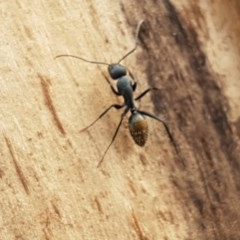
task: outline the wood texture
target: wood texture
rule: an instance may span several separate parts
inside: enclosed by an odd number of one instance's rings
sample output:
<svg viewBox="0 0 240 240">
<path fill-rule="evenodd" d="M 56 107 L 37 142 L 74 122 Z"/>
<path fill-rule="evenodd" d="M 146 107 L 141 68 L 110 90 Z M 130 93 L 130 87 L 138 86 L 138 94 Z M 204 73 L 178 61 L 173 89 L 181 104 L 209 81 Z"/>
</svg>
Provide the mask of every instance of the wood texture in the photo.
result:
<svg viewBox="0 0 240 240">
<path fill-rule="evenodd" d="M 0 207 L 0 239 L 47 239 L 65 240 L 70 239 L 167 239 L 171 240 L 188 239 L 223 239 L 240 240 L 240 170 L 239 147 L 240 125 L 240 62 L 239 51 L 240 23 L 239 19 L 240 5 L 237 0 L 225 1 L 212 1 L 208 0 L 190 1 L 129 1 L 74 1 L 34 1 L 24 0 L 20 1 L 4 1 L 0 4 L 1 28 L 1 60 L 0 67 L 1 73 L 0 110 L 1 114 Z M 54 59 L 55 55 L 70 53 L 92 60 L 110 62 L 117 61 L 134 46 L 134 36 L 137 23 L 141 19 L 145 20 L 140 35 L 140 48 L 123 62 L 133 74 L 138 83 L 137 94 L 150 86 L 161 87 L 162 91 L 149 94 L 140 101 L 139 107 L 162 117 L 167 121 L 180 149 L 180 154 L 176 155 L 161 124 L 149 118 L 149 140 L 144 148 L 138 147 L 131 138 L 126 120 L 100 168 L 95 168 L 110 141 L 120 118 L 121 111 L 113 110 L 86 132 L 79 131 L 96 119 L 101 112 L 112 103 L 122 103 L 122 99 L 113 95 L 104 77 L 107 73 L 105 66 L 99 66 L 69 58 Z"/>
</svg>

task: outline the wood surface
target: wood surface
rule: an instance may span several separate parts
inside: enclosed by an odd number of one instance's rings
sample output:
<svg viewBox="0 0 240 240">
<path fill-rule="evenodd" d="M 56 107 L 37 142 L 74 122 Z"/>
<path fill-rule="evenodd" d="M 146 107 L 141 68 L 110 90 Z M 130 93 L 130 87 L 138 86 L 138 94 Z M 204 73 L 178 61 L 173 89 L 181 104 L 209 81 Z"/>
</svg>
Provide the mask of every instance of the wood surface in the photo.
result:
<svg viewBox="0 0 240 240">
<path fill-rule="evenodd" d="M 238 0 L 160 1 L 129 0 L 113 1 L 92 0 L 38 1 L 23 0 L 19 1 L 4 1 L 0 2 L 1 32 L 0 68 L 1 72 L 0 109 L 1 114 L 0 159 L 0 239 L 5 240 L 53 240 L 97 239 L 182 240 L 240 240 L 240 160 L 239 156 L 240 116 L 240 50 L 239 46 L 240 28 L 240 5 Z M 179 147 L 179 154 L 175 153 L 162 125 L 148 118 L 149 136 L 147 144 L 142 148 L 136 145 L 129 134 L 127 117 L 100 168 L 96 167 L 111 139 L 121 116 L 122 111 L 112 110 L 92 127 L 84 132 L 79 132 L 98 117 L 100 113 L 112 103 L 123 103 L 122 98 L 114 95 L 106 82 L 107 71 L 106 66 L 91 64 L 71 58 L 54 58 L 60 54 L 74 54 L 90 60 L 112 63 L 117 61 L 134 46 L 134 36 L 137 24 L 143 18 L 144 22 L 140 33 L 138 50 L 122 62 L 133 74 L 138 84 L 136 95 L 149 87 L 159 87 L 162 91 L 149 93 L 138 104 L 139 108 L 149 111 L 166 120 Z"/>
</svg>

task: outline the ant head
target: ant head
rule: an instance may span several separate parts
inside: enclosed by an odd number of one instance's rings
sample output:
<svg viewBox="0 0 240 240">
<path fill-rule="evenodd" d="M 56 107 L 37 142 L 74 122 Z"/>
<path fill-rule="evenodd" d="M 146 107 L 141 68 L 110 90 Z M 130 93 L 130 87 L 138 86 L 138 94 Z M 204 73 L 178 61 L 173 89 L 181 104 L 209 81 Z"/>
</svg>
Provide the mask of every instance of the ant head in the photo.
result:
<svg viewBox="0 0 240 240">
<path fill-rule="evenodd" d="M 117 79 L 121 77 L 126 75 L 127 73 L 126 67 L 118 63 L 113 63 L 115 64 L 109 64 L 108 67 L 108 71 L 112 79 L 116 80 Z"/>
<path fill-rule="evenodd" d="M 132 137 L 136 144 L 140 146 L 144 146 L 147 140 L 148 136 L 148 125 L 146 120 L 144 116 L 136 111 L 133 111 L 129 119 L 129 130 Z"/>
</svg>

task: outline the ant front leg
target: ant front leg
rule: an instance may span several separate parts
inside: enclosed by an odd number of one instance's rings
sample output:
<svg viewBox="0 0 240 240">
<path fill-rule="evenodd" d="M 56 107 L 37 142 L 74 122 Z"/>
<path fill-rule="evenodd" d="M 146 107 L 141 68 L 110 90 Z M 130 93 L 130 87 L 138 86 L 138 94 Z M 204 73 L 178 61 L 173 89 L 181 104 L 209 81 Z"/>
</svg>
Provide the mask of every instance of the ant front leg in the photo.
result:
<svg viewBox="0 0 240 240">
<path fill-rule="evenodd" d="M 140 99 L 144 96 L 149 92 L 153 90 L 161 91 L 161 89 L 153 87 L 147 89 L 134 99 L 136 100 L 136 101 Z"/>
<path fill-rule="evenodd" d="M 113 93 L 118 96 L 122 96 L 121 95 L 113 86 L 107 77 L 105 75 L 105 78 L 107 82 L 110 86 Z"/>
<path fill-rule="evenodd" d="M 137 82 L 136 82 L 134 77 L 132 73 L 130 73 L 132 72 L 128 70 L 130 76 L 133 81 L 132 83 L 131 81 L 131 85 L 134 93 L 134 91 L 135 91 L 137 86 Z"/>
</svg>

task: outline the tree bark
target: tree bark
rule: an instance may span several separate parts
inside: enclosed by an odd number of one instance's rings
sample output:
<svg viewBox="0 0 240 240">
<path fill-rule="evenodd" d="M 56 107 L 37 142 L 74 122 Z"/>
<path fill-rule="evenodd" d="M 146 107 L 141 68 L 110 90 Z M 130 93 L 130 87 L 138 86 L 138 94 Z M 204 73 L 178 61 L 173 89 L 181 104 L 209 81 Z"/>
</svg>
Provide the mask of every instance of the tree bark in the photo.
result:
<svg viewBox="0 0 240 240">
<path fill-rule="evenodd" d="M 240 239 L 240 214 L 239 210 L 240 178 L 239 140 L 240 132 L 240 69 L 239 45 L 240 27 L 239 15 L 240 5 L 237 0 L 227 1 L 178 1 L 174 0 L 152 1 L 123 0 L 119 1 L 32 1 L 24 0 L 20 2 L 8 1 L 1 3 L 1 92 L 1 151 L 0 172 L 1 182 L 0 205 L 0 239 L 88 239 L 178 239 Z M 146 95 L 138 104 L 139 108 L 166 120 L 180 151 L 176 154 L 161 123 L 148 118 L 149 136 L 147 144 L 142 148 L 134 144 L 129 133 L 127 116 L 115 140 L 106 155 L 100 169 L 97 165 L 112 138 L 123 110 L 112 110 L 86 131 L 81 131 L 98 117 L 112 103 L 123 104 L 123 99 L 114 95 L 105 79 L 108 74 L 106 66 L 94 64 L 71 58 L 54 58 L 60 54 L 73 54 L 89 60 L 110 63 L 119 61 L 135 44 L 134 36 L 137 24 L 140 19 L 145 19 L 139 34 L 139 45 L 136 51 L 121 62 L 130 70 L 137 82 L 136 96 L 149 87 L 156 87 L 162 90 Z"/>
</svg>

